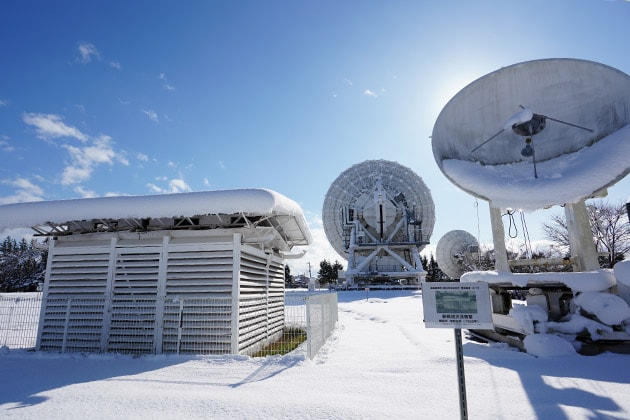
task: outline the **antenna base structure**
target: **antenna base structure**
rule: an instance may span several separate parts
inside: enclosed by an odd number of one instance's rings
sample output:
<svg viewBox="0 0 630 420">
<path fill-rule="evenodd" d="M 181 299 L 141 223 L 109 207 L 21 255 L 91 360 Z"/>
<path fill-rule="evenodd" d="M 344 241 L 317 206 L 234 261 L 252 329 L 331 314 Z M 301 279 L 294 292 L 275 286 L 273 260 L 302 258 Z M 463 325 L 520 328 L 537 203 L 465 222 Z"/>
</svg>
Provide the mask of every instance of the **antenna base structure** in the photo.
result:
<svg viewBox="0 0 630 420">
<path fill-rule="evenodd" d="M 336 252 L 349 262 L 342 285 L 349 288 L 377 285 L 392 285 L 411 286 L 418 285 L 426 274 L 418 254 L 429 242 L 435 220 L 434 205 L 430 192 L 420 177 L 409 169 L 397 163 L 383 160 L 371 160 L 354 165 L 340 174 L 330 187 L 325 197 L 322 215 L 325 234 Z"/>
</svg>

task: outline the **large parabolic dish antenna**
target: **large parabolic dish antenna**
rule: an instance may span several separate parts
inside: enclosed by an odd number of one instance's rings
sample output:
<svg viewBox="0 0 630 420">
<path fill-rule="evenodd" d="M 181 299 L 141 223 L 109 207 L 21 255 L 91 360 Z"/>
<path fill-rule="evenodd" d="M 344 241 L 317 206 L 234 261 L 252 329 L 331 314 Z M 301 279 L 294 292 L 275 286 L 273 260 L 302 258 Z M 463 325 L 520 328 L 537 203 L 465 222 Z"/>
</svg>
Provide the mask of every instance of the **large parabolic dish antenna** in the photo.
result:
<svg viewBox="0 0 630 420">
<path fill-rule="evenodd" d="M 345 277 L 352 283 L 355 278 L 362 278 L 370 282 L 380 279 L 410 277 L 419 278 L 419 273 L 424 273 L 417 253 L 429 242 L 435 221 L 434 204 L 429 190 L 419 176 L 409 169 L 395 162 L 380 160 L 369 160 L 352 166 L 340 174 L 332 183 L 325 197 L 322 214 L 323 224 L 326 236 L 336 252 L 349 261 Z"/>
<path fill-rule="evenodd" d="M 543 59 L 508 66 L 472 82 L 450 100 L 437 118 L 432 135 L 433 154 L 439 167 L 449 180 L 472 195 L 490 202 L 494 207 L 533 210 L 559 204 L 574 203 L 594 195 L 617 182 L 630 172 L 630 76 L 609 66 L 590 61 L 574 59 Z"/>
</svg>

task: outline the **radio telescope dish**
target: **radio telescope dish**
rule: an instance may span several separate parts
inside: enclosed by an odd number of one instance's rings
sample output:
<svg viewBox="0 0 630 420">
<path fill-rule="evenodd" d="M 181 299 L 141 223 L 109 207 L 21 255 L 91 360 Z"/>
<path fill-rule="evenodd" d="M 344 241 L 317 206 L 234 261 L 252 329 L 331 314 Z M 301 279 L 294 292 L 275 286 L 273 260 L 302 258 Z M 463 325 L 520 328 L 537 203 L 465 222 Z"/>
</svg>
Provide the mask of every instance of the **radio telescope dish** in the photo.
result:
<svg viewBox="0 0 630 420">
<path fill-rule="evenodd" d="M 508 66 L 484 76 L 465 87 L 448 102 L 436 120 L 432 135 L 433 153 L 439 168 L 450 181 L 472 195 L 490 202 L 493 207 L 532 210 L 583 200 L 614 184 L 630 172 L 630 76 L 616 69 L 596 62 L 574 59 L 543 59 Z"/>
<path fill-rule="evenodd" d="M 351 284 L 358 278 L 370 283 L 407 278 L 414 282 L 424 273 L 418 253 L 429 241 L 435 222 L 434 204 L 429 190 L 419 176 L 409 169 L 395 162 L 380 160 L 369 160 L 352 166 L 340 174 L 332 183 L 325 197 L 322 214 L 324 230 L 329 241 L 336 252 L 348 261 L 346 279 Z"/>
<path fill-rule="evenodd" d="M 472 234 L 462 230 L 454 230 L 448 232 L 439 239 L 436 248 L 436 261 L 441 270 L 452 279 L 459 279 L 461 275 L 470 270 L 467 263 L 472 261 L 479 251 L 479 247 L 478 242 Z"/>
</svg>

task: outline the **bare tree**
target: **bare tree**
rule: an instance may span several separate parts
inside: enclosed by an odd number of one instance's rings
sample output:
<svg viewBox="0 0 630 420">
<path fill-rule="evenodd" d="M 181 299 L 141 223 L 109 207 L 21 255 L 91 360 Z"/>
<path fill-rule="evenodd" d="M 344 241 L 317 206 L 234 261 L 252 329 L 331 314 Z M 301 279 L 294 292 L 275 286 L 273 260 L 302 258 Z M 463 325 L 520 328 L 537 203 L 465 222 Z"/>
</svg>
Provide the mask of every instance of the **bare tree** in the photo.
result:
<svg viewBox="0 0 630 420">
<path fill-rule="evenodd" d="M 603 200 L 597 200 L 587 206 L 590 225 L 597 252 L 608 254 L 604 257 L 600 257 L 600 266 L 605 267 L 612 267 L 615 263 L 624 259 L 624 254 L 630 252 L 630 227 L 626 213 L 625 203 L 611 204 Z M 560 215 L 553 215 L 549 223 L 543 223 L 542 227 L 548 239 L 562 247 L 569 248 L 569 238 L 567 224 L 565 218 Z"/>
</svg>

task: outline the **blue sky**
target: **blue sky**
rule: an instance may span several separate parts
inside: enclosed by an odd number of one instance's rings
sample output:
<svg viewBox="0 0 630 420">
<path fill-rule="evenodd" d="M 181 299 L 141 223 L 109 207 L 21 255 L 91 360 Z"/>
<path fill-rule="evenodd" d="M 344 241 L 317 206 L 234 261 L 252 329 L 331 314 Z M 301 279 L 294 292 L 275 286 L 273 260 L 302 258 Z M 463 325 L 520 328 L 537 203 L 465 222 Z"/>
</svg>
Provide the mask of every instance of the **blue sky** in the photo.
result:
<svg viewBox="0 0 630 420">
<path fill-rule="evenodd" d="M 470 82 L 501 67 L 528 60 L 553 57 L 568 57 L 598 61 L 630 74 L 630 2 L 597 0 L 513 1 L 227 1 L 40 2 L 26 1 L 1 3 L 0 9 L 0 203 L 127 194 L 144 194 L 257 187 L 271 188 L 299 202 L 320 242 L 305 259 L 291 263 L 295 272 L 303 272 L 308 261 L 317 266 L 322 257 L 340 259 L 324 249 L 320 218 L 323 199 L 332 181 L 349 166 L 372 158 L 400 162 L 420 175 L 431 191 L 437 209 L 432 244 L 449 230 L 462 229 L 491 242 L 487 204 L 479 201 L 479 226 L 474 198 L 458 190 L 439 172 L 432 155 L 430 137 L 437 115 L 449 99 Z M 539 226 L 556 209 L 526 216 L 531 239 L 543 239 Z M 609 200 L 616 202 L 630 197 L 630 182 L 627 178 L 609 190 Z"/>
</svg>

